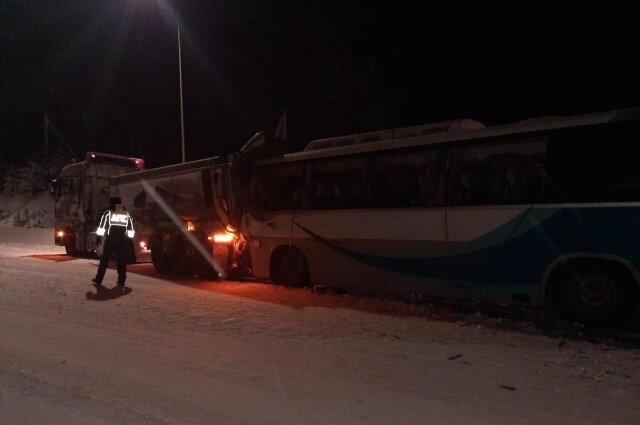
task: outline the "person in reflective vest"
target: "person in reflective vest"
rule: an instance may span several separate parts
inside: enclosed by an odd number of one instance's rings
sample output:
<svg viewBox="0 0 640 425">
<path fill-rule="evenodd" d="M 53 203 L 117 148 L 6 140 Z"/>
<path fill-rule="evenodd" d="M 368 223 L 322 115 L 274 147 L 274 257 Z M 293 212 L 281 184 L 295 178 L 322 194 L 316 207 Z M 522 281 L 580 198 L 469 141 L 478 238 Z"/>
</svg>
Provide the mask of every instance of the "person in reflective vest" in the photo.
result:
<svg viewBox="0 0 640 425">
<path fill-rule="evenodd" d="M 104 277 L 109 262 L 114 252 L 116 257 L 118 279 L 117 284 L 123 288 L 126 280 L 127 254 L 126 246 L 134 236 L 133 220 L 122 204 L 120 198 L 116 197 L 110 199 L 111 207 L 102 214 L 96 234 L 105 238 L 104 243 L 104 248 L 96 276 L 92 280 L 95 284 L 100 285 Z"/>
</svg>

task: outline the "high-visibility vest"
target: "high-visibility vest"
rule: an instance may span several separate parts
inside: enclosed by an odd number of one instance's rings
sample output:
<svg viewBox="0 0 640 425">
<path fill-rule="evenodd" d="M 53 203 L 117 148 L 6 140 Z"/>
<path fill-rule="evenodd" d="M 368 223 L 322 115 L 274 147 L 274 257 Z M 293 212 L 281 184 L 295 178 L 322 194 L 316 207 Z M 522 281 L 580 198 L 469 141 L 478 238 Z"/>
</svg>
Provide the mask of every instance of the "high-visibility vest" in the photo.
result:
<svg viewBox="0 0 640 425">
<path fill-rule="evenodd" d="M 97 235 L 101 236 L 106 234 L 108 235 L 112 227 L 125 227 L 128 238 L 133 238 L 135 234 L 133 226 L 133 221 L 129 213 L 123 210 L 109 210 L 104 212 L 101 218 L 99 226 L 96 232 Z"/>
</svg>

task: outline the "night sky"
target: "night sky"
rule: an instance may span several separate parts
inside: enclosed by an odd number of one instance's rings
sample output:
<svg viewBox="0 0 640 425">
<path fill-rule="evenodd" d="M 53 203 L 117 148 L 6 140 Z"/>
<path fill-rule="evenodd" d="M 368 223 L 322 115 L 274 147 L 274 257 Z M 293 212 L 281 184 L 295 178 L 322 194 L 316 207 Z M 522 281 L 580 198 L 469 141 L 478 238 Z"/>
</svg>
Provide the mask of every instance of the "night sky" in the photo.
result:
<svg viewBox="0 0 640 425">
<path fill-rule="evenodd" d="M 18 158 L 42 145 L 45 110 L 54 126 L 81 157 L 89 150 L 144 157 L 150 167 L 181 161 L 176 15 L 166 12 L 172 8 L 180 16 L 187 160 L 192 160 L 236 150 L 253 134 L 260 130 L 272 134 L 282 108 L 288 110 L 289 140 L 281 145 L 284 150 L 298 149 L 314 138 L 460 118 L 475 118 L 490 126 L 538 115 L 567 115 L 640 105 L 640 7 L 634 2 L 547 2 L 516 3 L 512 6 L 456 3 L 287 1 L 227 0 L 4 0 L 0 2 L 1 83 L 0 90 L 0 157 Z"/>
</svg>

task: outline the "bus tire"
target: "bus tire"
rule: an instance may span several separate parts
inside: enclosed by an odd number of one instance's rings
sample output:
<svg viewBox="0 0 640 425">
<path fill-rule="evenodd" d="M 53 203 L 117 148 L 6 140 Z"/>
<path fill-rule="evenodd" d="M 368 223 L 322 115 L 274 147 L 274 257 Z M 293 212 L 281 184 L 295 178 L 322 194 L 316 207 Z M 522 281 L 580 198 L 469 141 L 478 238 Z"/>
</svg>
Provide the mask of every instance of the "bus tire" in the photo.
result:
<svg viewBox="0 0 640 425">
<path fill-rule="evenodd" d="M 566 304 L 561 310 L 572 319 L 591 325 L 603 325 L 617 323 L 628 316 L 634 308 L 637 301 L 633 276 L 621 265 L 596 260 L 587 262 L 583 261 L 571 262 L 561 270 L 562 280 L 559 288 L 554 292 L 562 299 L 556 301 L 556 305 Z"/>
<path fill-rule="evenodd" d="M 281 247 L 273 253 L 271 264 L 271 278 L 274 283 L 297 287 L 308 286 L 310 282 L 309 269 L 305 256 L 298 248 L 292 247 Z"/>
<path fill-rule="evenodd" d="M 75 233 L 71 232 L 69 232 L 65 239 L 65 243 L 64 245 L 66 254 L 70 256 L 74 256 L 78 255 L 78 251 L 76 245 L 76 240 Z"/>
<path fill-rule="evenodd" d="M 161 273 L 169 271 L 170 265 L 170 260 L 169 255 L 165 252 L 164 243 L 164 238 L 158 234 L 154 234 L 150 239 L 151 256 L 153 264 L 157 271 Z"/>
</svg>

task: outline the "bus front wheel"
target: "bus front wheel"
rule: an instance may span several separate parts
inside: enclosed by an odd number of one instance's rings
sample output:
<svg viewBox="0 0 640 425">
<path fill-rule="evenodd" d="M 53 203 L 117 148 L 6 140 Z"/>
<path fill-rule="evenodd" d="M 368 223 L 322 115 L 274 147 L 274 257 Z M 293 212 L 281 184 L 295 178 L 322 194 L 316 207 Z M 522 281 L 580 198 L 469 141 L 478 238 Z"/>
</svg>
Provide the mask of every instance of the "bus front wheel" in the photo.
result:
<svg viewBox="0 0 640 425">
<path fill-rule="evenodd" d="M 299 249 L 292 247 L 283 247 L 276 251 L 272 259 L 271 278 L 275 283 L 299 287 L 306 286 L 310 283 L 309 270 L 304 254 Z"/>
<path fill-rule="evenodd" d="M 635 305 L 635 299 L 631 277 L 627 272 L 616 267 L 596 263 L 594 264 L 582 264 L 576 268 L 570 266 L 565 269 L 564 292 L 568 312 L 571 318 L 591 325 L 606 324 L 618 322 L 629 314 Z"/>
</svg>

